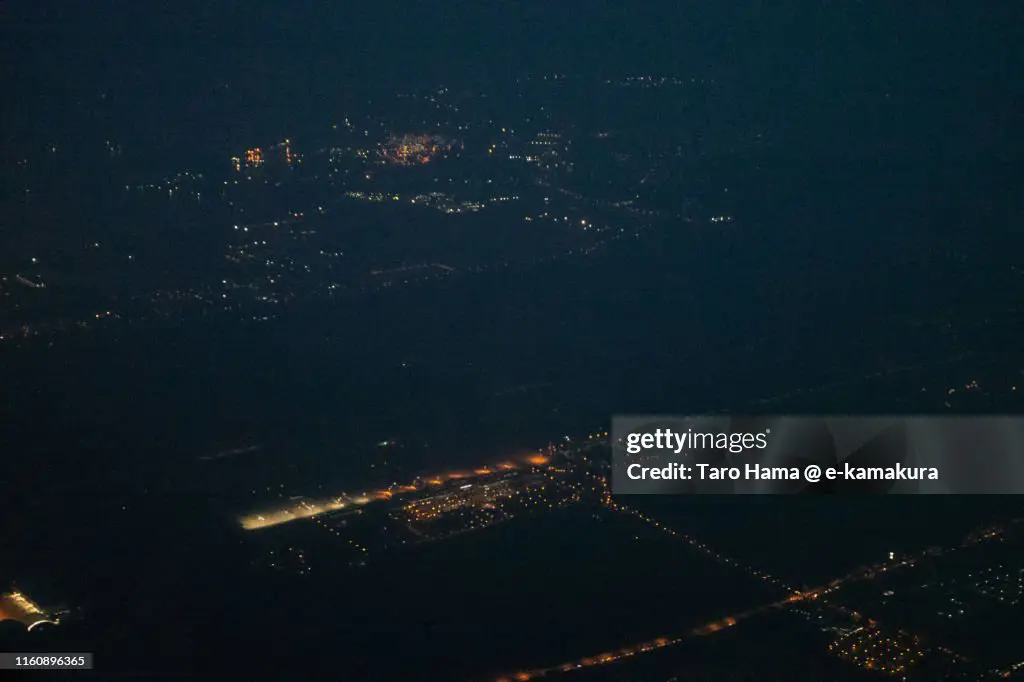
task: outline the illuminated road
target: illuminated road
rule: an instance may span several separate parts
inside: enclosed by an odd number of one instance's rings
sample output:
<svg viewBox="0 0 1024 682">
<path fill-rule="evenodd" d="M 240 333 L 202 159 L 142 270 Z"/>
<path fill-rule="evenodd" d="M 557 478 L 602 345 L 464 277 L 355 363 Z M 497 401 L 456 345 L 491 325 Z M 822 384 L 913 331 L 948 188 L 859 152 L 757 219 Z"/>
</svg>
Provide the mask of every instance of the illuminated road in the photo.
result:
<svg viewBox="0 0 1024 682">
<path fill-rule="evenodd" d="M 677 531 L 638 511 L 612 500 L 607 491 L 603 501 L 609 509 L 636 517 L 662 531 L 686 541 L 690 546 L 722 563 L 739 569 L 776 587 L 784 587 L 790 594 L 786 598 L 739 613 L 726 616 L 692 629 L 681 635 L 660 638 L 544 668 L 526 670 L 498 678 L 498 682 L 524 682 L 546 676 L 569 673 L 577 670 L 612 664 L 642 654 L 666 649 L 697 637 L 707 636 L 727 629 L 742 620 L 801 602 L 812 600 L 873 627 L 877 627 L 878 623 L 849 608 L 828 601 L 827 596 L 850 584 L 874 579 L 891 571 L 912 566 L 925 557 L 947 555 L 967 547 L 1001 537 L 1005 529 L 1000 527 L 992 527 L 973 532 L 961 543 L 946 548 L 927 550 L 915 555 L 856 569 L 822 586 L 801 590 L 788 587 L 779 579 L 721 554 L 692 537 Z M 946 649 L 939 649 L 944 653 L 961 661 L 968 661 L 966 657 Z"/>
<path fill-rule="evenodd" d="M 372 502 L 397 498 L 403 495 L 442 485 L 447 482 L 487 475 L 503 471 L 520 471 L 535 467 L 545 467 L 550 460 L 547 456 L 536 452 L 510 460 L 472 470 L 459 470 L 417 479 L 404 485 L 394 484 L 392 486 L 355 495 L 343 493 L 334 497 L 316 500 L 290 500 L 278 507 L 240 517 L 239 522 L 245 530 L 256 530 L 268 528 L 303 519 L 309 519 L 328 512 L 364 506 Z"/>
<path fill-rule="evenodd" d="M 670 638 L 660 638 L 614 651 L 603 653 L 550 667 L 519 672 L 509 677 L 499 678 L 498 682 L 526 681 L 539 678 L 549 674 L 560 674 L 597 666 L 606 665 L 642 654 L 665 649 L 695 637 L 706 636 L 726 629 L 734 625 L 740 620 L 769 611 L 784 605 L 789 602 L 782 601 L 721 619 L 696 627 L 684 634 Z"/>
</svg>

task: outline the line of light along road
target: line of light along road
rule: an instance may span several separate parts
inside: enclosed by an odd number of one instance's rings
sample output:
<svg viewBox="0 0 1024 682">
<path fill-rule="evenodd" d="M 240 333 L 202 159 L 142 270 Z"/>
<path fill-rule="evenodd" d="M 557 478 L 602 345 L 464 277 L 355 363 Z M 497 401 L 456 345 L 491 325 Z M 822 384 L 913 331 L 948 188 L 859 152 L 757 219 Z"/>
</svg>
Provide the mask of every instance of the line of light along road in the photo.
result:
<svg viewBox="0 0 1024 682">
<path fill-rule="evenodd" d="M 375 501 L 392 499 L 396 496 L 443 485 L 448 482 L 483 476 L 503 471 L 518 471 L 534 467 L 544 467 L 550 462 L 549 456 L 534 452 L 491 465 L 471 470 L 459 470 L 417 479 L 407 484 L 394 484 L 388 487 L 355 495 L 342 494 L 329 498 L 314 500 L 303 499 L 295 500 L 276 508 L 240 517 L 239 522 L 245 530 L 259 530 L 303 519 L 308 519 L 329 512 L 360 507 Z"/>
<path fill-rule="evenodd" d="M 690 536 L 680 533 L 643 513 L 614 501 L 607 493 L 604 500 L 606 506 L 614 511 L 634 516 L 664 532 L 684 540 L 697 550 L 720 562 L 745 570 L 752 575 L 777 587 L 782 587 L 791 593 L 786 598 L 739 613 L 733 614 L 694 628 L 681 635 L 659 638 L 613 651 L 590 656 L 544 668 L 521 671 L 507 677 L 498 678 L 498 682 L 525 682 L 547 676 L 567 673 L 582 669 L 611 664 L 643 654 L 665 649 L 697 637 L 705 636 L 725 630 L 740 621 L 775 609 L 784 608 L 799 602 L 820 599 L 852 583 L 870 580 L 900 568 L 913 566 L 927 555 L 946 554 L 977 543 L 996 539 L 1002 534 L 1001 529 L 990 529 L 982 533 L 973 533 L 959 545 L 951 546 L 939 551 L 925 550 L 919 554 L 900 558 L 857 569 L 820 587 L 799 590 L 787 585 L 774 576 L 743 565 L 721 554 Z M 847 615 L 861 617 L 858 613 L 840 605 L 825 603 L 829 606 Z"/>
</svg>

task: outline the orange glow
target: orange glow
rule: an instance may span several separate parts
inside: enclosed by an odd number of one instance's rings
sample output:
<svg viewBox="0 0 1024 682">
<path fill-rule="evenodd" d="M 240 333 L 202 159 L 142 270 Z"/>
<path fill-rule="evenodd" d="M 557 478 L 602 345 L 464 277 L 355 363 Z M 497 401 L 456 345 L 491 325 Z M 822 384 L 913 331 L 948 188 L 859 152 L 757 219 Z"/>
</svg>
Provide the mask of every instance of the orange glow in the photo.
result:
<svg viewBox="0 0 1024 682">
<path fill-rule="evenodd" d="M 456 143 L 449 140 L 444 140 L 433 135 L 422 134 L 412 135 L 392 136 L 380 149 L 380 154 L 386 162 L 404 166 L 429 164 L 438 153 L 452 149 Z"/>
<path fill-rule="evenodd" d="M 45 611 L 26 596 L 19 592 L 11 592 L 6 594 L 0 594 L 0 620 L 11 619 L 22 623 L 30 629 L 42 622 L 56 623 L 55 619 L 51 621 Z"/>
<path fill-rule="evenodd" d="M 255 148 L 246 151 L 246 156 L 245 156 L 247 165 L 254 166 L 258 166 L 262 164 L 264 160 L 262 150 L 259 148 Z"/>
<path fill-rule="evenodd" d="M 367 504 L 373 502 L 393 499 L 397 494 L 417 492 L 426 486 L 440 486 L 449 481 L 457 481 L 471 478 L 475 476 L 487 476 L 499 471 L 507 472 L 519 470 L 526 465 L 541 467 L 549 464 L 550 458 L 540 453 L 524 453 L 511 460 L 507 460 L 492 466 L 485 466 L 470 470 L 461 470 L 435 475 L 431 478 L 399 486 L 395 485 L 355 497 L 344 494 L 321 500 L 303 500 L 286 504 L 280 507 L 246 515 L 238 519 L 245 530 L 255 530 L 276 526 L 296 520 L 312 518 L 324 513 Z"/>
</svg>

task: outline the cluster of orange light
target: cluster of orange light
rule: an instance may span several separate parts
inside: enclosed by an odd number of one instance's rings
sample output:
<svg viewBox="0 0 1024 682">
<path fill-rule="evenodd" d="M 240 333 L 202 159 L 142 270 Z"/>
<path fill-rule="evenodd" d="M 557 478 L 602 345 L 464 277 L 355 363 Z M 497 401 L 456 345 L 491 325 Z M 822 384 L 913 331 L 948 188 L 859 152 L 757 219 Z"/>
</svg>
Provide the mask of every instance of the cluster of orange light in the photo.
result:
<svg viewBox="0 0 1024 682">
<path fill-rule="evenodd" d="M 388 500 L 398 495 L 419 491 L 429 486 L 440 486 L 447 482 L 467 479 L 477 476 L 482 476 L 497 472 L 518 470 L 526 466 L 543 467 L 549 463 L 550 457 L 539 453 L 533 453 L 514 460 L 507 460 L 491 466 L 482 467 L 474 470 L 458 470 L 414 481 L 403 485 L 395 485 L 355 497 L 344 494 L 324 500 L 300 500 L 279 508 L 244 516 L 239 520 L 245 530 L 256 530 L 275 526 L 301 519 L 313 517 L 323 513 L 366 504 L 372 501 Z"/>
<path fill-rule="evenodd" d="M 405 135 L 398 137 L 393 137 L 381 148 L 381 155 L 386 161 L 399 165 L 426 164 L 437 154 L 451 147 L 450 143 L 430 135 Z"/>
<path fill-rule="evenodd" d="M 650 652 L 677 644 L 683 640 L 680 638 L 660 638 L 634 646 L 587 657 L 548 668 L 517 672 L 511 677 L 499 678 L 498 682 L 526 682 L 554 672 L 566 673 L 581 668 L 586 668 L 605 665 L 640 654 Z"/>
<path fill-rule="evenodd" d="M 737 621 L 735 617 L 730 616 L 702 627 L 695 631 L 694 634 L 705 635 L 713 633 L 735 625 Z"/>
<path fill-rule="evenodd" d="M 0 621 L 7 620 L 14 620 L 22 623 L 30 629 L 43 622 L 56 623 L 56 620 L 51 620 L 44 610 L 22 593 L 16 591 L 5 594 L 0 594 Z"/>
<path fill-rule="evenodd" d="M 44 612 L 29 599 L 19 592 L 13 592 L 8 595 L 10 599 L 28 613 L 35 615 L 40 615 Z"/>
<path fill-rule="evenodd" d="M 255 148 L 246 151 L 246 164 L 250 166 L 261 166 L 264 160 L 262 150 L 259 148 Z"/>
</svg>

